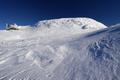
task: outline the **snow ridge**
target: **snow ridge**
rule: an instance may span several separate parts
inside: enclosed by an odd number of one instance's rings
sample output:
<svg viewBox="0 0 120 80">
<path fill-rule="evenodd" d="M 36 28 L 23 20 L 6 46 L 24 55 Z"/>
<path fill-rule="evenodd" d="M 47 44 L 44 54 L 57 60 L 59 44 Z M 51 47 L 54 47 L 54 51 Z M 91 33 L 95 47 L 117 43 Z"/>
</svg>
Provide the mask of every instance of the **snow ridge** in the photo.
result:
<svg viewBox="0 0 120 80">
<path fill-rule="evenodd" d="M 55 36 L 54 37 L 60 36 L 58 37 L 62 36 L 60 37 L 66 37 L 77 34 L 81 34 L 81 35 L 91 32 L 106 28 L 108 27 L 103 24 L 92 19 L 88 18 L 61 18 L 63 19 L 59 19 L 47 20 L 38 22 L 37 27 L 33 27 L 35 28 L 28 26 L 21 26 L 14 24 L 16 25 L 10 25 L 13 27 L 19 30 L 12 30 L 6 31 L 2 30 L 1 29 L 0 34 L 3 34 L 0 37 L 1 40 L 0 41 L 7 40 L 7 41 L 10 40 L 16 40 L 25 39 L 38 37 L 43 38 L 46 36 L 49 37 Z"/>
<path fill-rule="evenodd" d="M 68 28 L 76 26 L 80 27 L 81 29 L 85 28 L 86 29 L 92 29 L 90 28 L 95 29 L 107 28 L 107 26 L 105 26 L 105 25 L 101 23 L 96 21 L 96 20 L 89 18 L 62 18 L 60 19 L 55 19 L 49 20 L 39 21 L 37 25 L 38 27 L 42 27 L 42 26 L 51 28 L 52 27 L 61 27 L 59 28 L 63 27 L 67 27 Z"/>
<path fill-rule="evenodd" d="M 120 80 L 120 49 L 120 25 L 119 25 L 112 27 L 107 28 L 103 25 L 96 30 L 96 27 L 102 23 L 96 22 L 90 23 L 87 27 L 88 30 L 84 29 L 81 28 L 81 22 L 85 24 L 89 24 L 89 20 L 88 22 L 82 18 L 82 21 L 80 21 L 80 25 L 76 27 L 74 25 L 78 24 L 80 19 L 78 17 L 78 22 L 73 25 L 74 20 L 70 19 L 63 19 L 50 21 L 44 21 L 39 23 L 37 28 L 33 30 L 7 31 L 1 31 L 2 34 L 5 35 L 11 32 L 10 36 L 15 35 L 19 35 L 23 38 L 22 39 L 12 40 L 5 40 L 7 41 L 1 40 L 0 43 L 0 80 Z M 52 26 L 48 26 L 51 22 Z M 30 38 L 25 35 L 26 34 L 31 37 Z M 24 39 L 23 37 L 21 34 L 24 34 Z M 94 25 L 94 26 L 88 26 L 90 25 Z M 70 24 L 69 24 L 69 20 L 70 20 Z M 94 27 L 94 31 L 93 28 L 90 27 Z M 42 27 L 45 26 L 46 24 L 46 27 Z M 54 24 L 55 26 L 52 25 Z M 69 26 L 64 26 L 67 25 Z M 2 37 L 5 38 L 4 36 Z"/>
</svg>

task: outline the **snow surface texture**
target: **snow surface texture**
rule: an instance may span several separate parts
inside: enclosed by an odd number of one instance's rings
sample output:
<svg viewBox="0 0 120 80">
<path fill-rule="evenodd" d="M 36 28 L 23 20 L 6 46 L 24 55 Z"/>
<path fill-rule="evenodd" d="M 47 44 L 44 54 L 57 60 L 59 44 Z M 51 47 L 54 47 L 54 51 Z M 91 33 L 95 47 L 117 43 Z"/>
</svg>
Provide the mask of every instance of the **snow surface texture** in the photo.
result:
<svg viewBox="0 0 120 80">
<path fill-rule="evenodd" d="M 60 18 L 62 19 L 57 19 L 49 20 L 39 21 L 37 25 L 38 26 L 40 26 L 44 28 L 46 27 L 51 28 L 52 27 L 53 28 L 57 27 L 61 28 L 65 27 L 63 28 L 78 28 L 76 27 L 83 29 L 99 29 L 107 27 L 105 25 L 90 18 Z"/>
<path fill-rule="evenodd" d="M 55 20 L 43 21 L 38 23 L 36 28 L 30 30 L 10 31 L 0 31 L 0 34 L 2 34 L 0 43 L 0 80 L 120 80 L 120 29 L 120 25 L 114 26 L 115 27 L 106 28 L 106 26 L 94 20 L 85 18 L 71 18 L 67 19 L 59 19 Z M 85 28 L 81 28 L 84 26 L 85 24 Z M 6 36 L 10 36 L 7 39 Z"/>
<path fill-rule="evenodd" d="M 63 19 L 59 19 L 49 20 L 41 21 L 36 24 L 37 28 L 33 27 L 32 29 L 30 26 L 24 26 L 12 25 L 16 28 L 18 28 L 21 30 L 17 31 L 12 30 L 10 31 L 0 31 L 1 36 L 0 37 L 0 41 L 7 40 L 25 39 L 36 37 L 41 37 L 48 36 L 46 37 L 50 36 L 49 37 L 54 35 L 54 37 L 57 36 L 69 36 L 70 34 L 72 35 L 80 33 L 83 34 L 81 33 L 91 32 L 104 28 L 106 28 L 106 26 L 92 19 L 86 18 L 61 18 Z"/>
</svg>

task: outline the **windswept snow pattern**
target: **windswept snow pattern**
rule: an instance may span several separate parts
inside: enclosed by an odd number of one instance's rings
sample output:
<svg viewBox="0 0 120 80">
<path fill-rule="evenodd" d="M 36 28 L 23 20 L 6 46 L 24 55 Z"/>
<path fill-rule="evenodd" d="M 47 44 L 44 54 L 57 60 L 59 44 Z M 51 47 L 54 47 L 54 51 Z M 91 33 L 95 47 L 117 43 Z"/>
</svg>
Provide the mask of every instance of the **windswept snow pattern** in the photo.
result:
<svg viewBox="0 0 120 80">
<path fill-rule="evenodd" d="M 36 25 L 36 29 L 34 25 L 34 27 L 26 26 L 21 26 L 14 24 L 16 25 L 12 25 L 12 27 L 20 29 L 18 30 L 12 30 L 8 31 L 4 30 L 0 31 L 1 36 L 0 37 L 0 41 L 4 41 L 13 40 L 25 39 L 39 37 L 44 38 L 42 37 L 46 36 L 46 38 L 53 36 L 55 37 L 58 36 L 66 36 L 78 34 L 78 33 L 81 34 L 89 32 L 91 32 L 105 28 L 106 28 L 108 27 L 103 24 L 92 19 L 88 18 L 60 18 L 62 19 L 57 19 L 49 20 L 39 21 Z"/>
<path fill-rule="evenodd" d="M 84 18 L 80 18 L 72 19 L 74 18 L 69 18 L 67 19 L 60 19 L 55 20 L 43 21 L 38 23 L 36 28 L 28 30 L 10 31 L 0 31 L 0 34 L 4 35 L 0 37 L 1 38 L 0 42 L 0 80 L 120 80 L 120 29 L 120 25 L 108 28 L 102 24 L 91 19 Z M 83 28 L 83 25 L 87 25 L 87 26 Z M 8 39 L 5 37 L 9 35 Z M 19 35 L 19 38 L 15 37 Z M 82 23 L 79 25 L 77 24 Z M 74 22 L 75 24 L 72 23 Z"/>
<path fill-rule="evenodd" d="M 105 25 L 90 18 L 63 18 L 59 19 L 55 19 L 49 20 L 39 21 L 37 24 L 38 27 L 46 28 L 44 27 L 51 28 L 57 28 L 55 27 L 63 29 L 61 28 L 68 28 L 66 29 L 70 28 L 75 29 L 73 28 L 86 29 L 98 29 L 98 30 L 103 28 L 107 28 L 106 27 Z"/>
</svg>

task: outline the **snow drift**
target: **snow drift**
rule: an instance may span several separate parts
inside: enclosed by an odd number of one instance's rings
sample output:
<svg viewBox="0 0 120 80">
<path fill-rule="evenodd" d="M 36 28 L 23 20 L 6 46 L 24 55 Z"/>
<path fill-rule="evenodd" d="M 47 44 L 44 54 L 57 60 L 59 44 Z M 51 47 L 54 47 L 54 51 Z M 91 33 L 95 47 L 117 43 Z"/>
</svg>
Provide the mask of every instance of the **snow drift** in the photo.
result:
<svg viewBox="0 0 120 80">
<path fill-rule="evenodd" d="M 120 31 L 120 25 L 108 28 L 104 25 L 91 19 L 84 18 L 80 18 L 72 19 L 74 18 L 71 18 L 67 19 L 61 19 L 45 21 L 40 22 L 37 24 L 37 28 L 31 30 L 13 31 L 8 32 L 4 31 L 1 31 L 0 34 L 7 35 L 11 32 L 10 36 L 20 35 L 20 38 L 14 39 L 5 40 L 7 36 L 2 36 L 2 40 L 0 42 L 0 79 L 3 80 L 119 80 L 120 78 L 120 52 L 120 35 L 119 37 Z M 85 25 L 85 27 L 82 26 Z"/>
</svg>

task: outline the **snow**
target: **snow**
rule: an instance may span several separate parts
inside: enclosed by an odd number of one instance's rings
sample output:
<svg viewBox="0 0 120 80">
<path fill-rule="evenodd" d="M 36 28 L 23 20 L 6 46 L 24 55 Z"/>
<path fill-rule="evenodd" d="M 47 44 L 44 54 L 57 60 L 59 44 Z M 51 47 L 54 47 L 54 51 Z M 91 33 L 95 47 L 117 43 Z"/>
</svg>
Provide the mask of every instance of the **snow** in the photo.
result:
<svg viewBox="0 0 120 80">
<path fill-rule="evenodd" d="M 40 21 L 37 23 L 37 27 L 39 27 L 46 28 L 44 27 L 49 28 L 58 28 L 62 29 L 66 28 L 69 29 L 67 28 L 71 29 L 70 28 L 74 29 L 78 28 L 76 29 L 94 29 L 96 30 L 99 29 L 97 30 L 108 27 L 106 26 L 105 25 L 101 23 L 96 21 L 96 20 L 89 18 L 62 18 L 60 19 L 56 19 L 48 20 Z"/>
<path fill-rule="evenodd" d="M 38 22 L 36 25 L 36 29 L 35 27 L 30 27 L 29 25 L 27 26 L 21 26 L 16 24 L 11 26 L 17 28 L 20 30 L 15 30 L 5 31 L 1 30 L 3 31 L 0 31 L 1 36 L 0 37 L 1 40 L 0 41 L 7 40 L 25 39 L 39 37 L 43 38 L 45 36 L 49 37 L 53 36 L 56 37 L 58 36 L 65 37 L 77 34 L 82 34 L 86 33 L 91 32 L 105 28 L 106 28 L 108 27 L 103 24 L 92 19 L 88 18 L 62 18 L 60 19 L 46 20 Z"/>
<path fill-rule="evenodd" d="M 120 56 L 119 58 L 120 54 L 119 55 L 120 49 L 120 35 L 119 37 L 120 31 L 120 25 L 117 25 L 113 27 L 108 28 L 103 24 L 92 19 L 88 18 L 64 18 L 60 19 L 48 20 L 38 22 L 36 28 L 20 30 L 14 31 L 15 30 L 10 31 L 2 30 L 0 32 L 0 40 L 0 80 L 119 80 L 120 78 Z M 85 25 L 84 29 L 83 25 Z"/>
<path fill-rule="evenodd" d="M 6 29 L 9 30 L 14 30 L 14 29 L 17 30 L 21 30 L 32 29 L 32 27 L 28 25 L 26 26 L 20 26 L 16 24 L 8 24 L 10 25 L 6 25 Z M 11 29 L 11 28 L 12 28 L 12 29 Z"/>
</svg>

